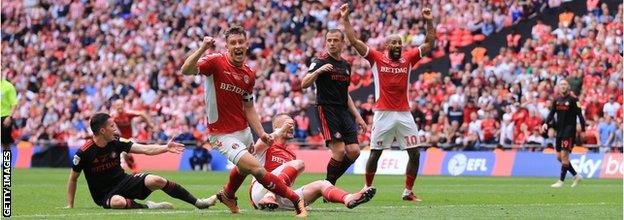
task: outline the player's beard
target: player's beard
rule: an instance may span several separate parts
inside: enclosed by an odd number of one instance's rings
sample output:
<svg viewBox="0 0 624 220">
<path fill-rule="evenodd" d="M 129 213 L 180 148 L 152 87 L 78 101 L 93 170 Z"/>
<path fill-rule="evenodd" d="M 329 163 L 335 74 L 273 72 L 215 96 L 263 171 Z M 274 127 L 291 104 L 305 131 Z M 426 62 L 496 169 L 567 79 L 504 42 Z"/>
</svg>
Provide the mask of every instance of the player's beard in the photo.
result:
<svg viewBox="0 0 624 220">
<path fill-rule="evenodd" d="M 399 60 L 401 58 L 401 54 L 402 50 L 401 48 L 393 48 L 388 50 L 388 56 L 393 60 Z"/>
</svg>

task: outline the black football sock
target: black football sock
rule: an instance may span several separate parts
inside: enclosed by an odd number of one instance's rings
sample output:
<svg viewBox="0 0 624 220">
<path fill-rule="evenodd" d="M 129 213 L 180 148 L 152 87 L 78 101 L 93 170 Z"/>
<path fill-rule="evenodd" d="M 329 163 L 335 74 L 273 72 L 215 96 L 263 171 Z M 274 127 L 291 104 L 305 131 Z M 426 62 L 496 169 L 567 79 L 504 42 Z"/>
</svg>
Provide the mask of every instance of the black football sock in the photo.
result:
<svg viewBox="0 0 624 220">
<path fill-rule="evenodd" d="M 567 169 L 568 169 L 569 172 L 574 176 L 578 175 L 577 174 L 577 173 L 573 167 L 572 164 L 569 164 Z"/>
<path fill-rule="evenodd" d="M 171 180 L 167 180 L 167 182 L 163 188 L 162 189 L 165 193 L 174 198 L 176 198 L 184 201 L 190 204 L 195 205 L 197 201 L 197 199 L 190 193 L 180 185 Z"/>
<path fill-rule="evenodd" d="M 561 181 L 565 181 L 564 180 L 566 176 L 567 170 L 567 168 L 563 163 L 561 167 L 560 179 Z"/>
<path fill-rule="evenodd" d="M 569 172 L 573 175 L 571 176 L 576 176 L 576 169 L 575 171 L 573 166 L 572 168 L 572 164 L 568 164 L 567 167 L 568 171 L 571 171 Z"/>
<path fill-rule="evenodd" d="M 327 170 L 326 179 L 328 181 L 334 186 L 339 176 L 338 175 L 341 165 L 342 161 L 338 161 L 333 158 L 331 158 L 327 166 Z"/>
<path fill-rule="evenodd" d="M 335 186 L 335 182 L 337 182 L 337 179 L 339 179 L 348 169 L 354 162 L 348 158 L 346 154 L 345 154 L 342 161 L 341 160 L 339 168 L 336 174 L 336 181 L 332 182 Z"/>
</svg>

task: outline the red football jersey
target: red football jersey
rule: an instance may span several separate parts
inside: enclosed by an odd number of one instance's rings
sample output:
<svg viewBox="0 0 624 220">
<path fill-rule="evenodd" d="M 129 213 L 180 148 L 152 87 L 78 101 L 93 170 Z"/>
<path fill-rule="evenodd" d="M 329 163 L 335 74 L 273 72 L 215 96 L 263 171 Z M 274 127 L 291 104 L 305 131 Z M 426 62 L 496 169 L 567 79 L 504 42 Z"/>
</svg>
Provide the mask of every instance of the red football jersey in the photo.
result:
<svg viewBox="0 0 624 220">
<path fill-rule="evenodd" d="M 138 115 L 126 112 L 123 113 L 118 115 L 114 118 L 114 121 L 117 125 L 119 129 L 120 135 L 123 138 L 129 139 L 133 137 L 132 130 L 132 120 L 133 118 L 138 116 Z"/>
<path fill-rule="evenodd" d="M 420 48 L 412 49 L 404 52 L 402 57 L 397 61 L 393 61 L 386 55 L 374 49 L 369 47 L 367 52 L 364 56 L 369 62 L 372 68 L 375 85 L 375 92 L 376 102 L 375 109 L 379 110 L 402 111 L 410 111 L 408 92 L 409 92 L 409 80 L 412 68 L 421 58 Z"/>
<path fill-rule="evenodd" d="M 285 163 L 296 159 L 296 155 L 289 149 L 285 145 L 277 144 L 273 144 L 273 145 L 266 150 L 266 151 L 259 154 L 259 161 L 264 164 L 265 169 L 269 172 L 271 172 L 281 165 Z"/>
<path fill-rule="evenodd" d="M 242 130 L 248 127 L 248 123 L 243 108 L 243 100 L 252 99 L 252 93 L 255 82 L 255 73 L 245 64 L 241 67 L 237 67 L 230 63 L 226 55 L 219 53 L 214 53 L 200 58 L 196 66 L 200 74 L 205 75 L 206 77 L 204 88 L 205 92 L 206 111 L 208 122 L 208 134 L 226 134 Z"/>
</svg>

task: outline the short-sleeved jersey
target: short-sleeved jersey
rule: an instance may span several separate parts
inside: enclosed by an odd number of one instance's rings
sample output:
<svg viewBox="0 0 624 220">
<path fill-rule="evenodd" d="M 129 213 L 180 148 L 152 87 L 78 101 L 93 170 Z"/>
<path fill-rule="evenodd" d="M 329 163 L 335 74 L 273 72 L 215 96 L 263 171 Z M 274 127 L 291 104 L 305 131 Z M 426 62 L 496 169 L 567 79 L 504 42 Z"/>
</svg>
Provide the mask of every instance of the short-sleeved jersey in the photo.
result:
<svg viewBox="0 0 624 220">
<path fill-rule="evenodd" d="M 281 165 L 285 163 L 296 159 L 296 155 L 289 149 L 284 145 L 278 144 L 274 144 L 266 150 L 262 152 L 256 153 L 256 157 L 268 172 L 271 172 L 277 168 Z"/>
<path fill-rule="evenodd" d="M 321 67 L 326 64 L 330 64 L 334 67 L 331 72 L 319 74 L 315 82 L 316 86 L 316 90 L 317 104 L 322 105 L 331 105 L 348 106 L 348 89 L 350 82 L 351 65 L 346 61 L 342 59 L 338 60 L 334 58 L 327 53 L 324 53 L 318 57 L 313 58 L 309 67 L 308 73 L 312 73 Z"/>
<path fill-rule="evenodd" d="M 132 138 L 132 119 L 137 116 L 136 114 L 128 113 L 129 112 L 125 112 L 123 113 L 118 115 L 114 118 L 114 122 L 116 123 L 118 127 L 120 132 L 120 136 L 127 139 Z"/>
<path fill-rule="evenodd" d="M 245 64 L 240 67 L 235 66 L 230 62 L 225 54 L 219 53 L 214 53 L 200 58 L 196 66 L 200 74 L 206 77 L 204 88 L 205 92 L 206 112 L 208 120 L 208 134 L 226 134 L 242 130 L 248 127 L 248 123 L 243 108 L 243 101 L 253 101 L 253 89 L 255 82 L 255 74 L 250 67 Z"/>
<path fill-rule="evenodd" d="M 72 169 L 77 172 L 84 171 L 86 180 L 89 188 L 90 193 L 95 203 L 98 204 L 102 201 L 107 194 L 127 176 L 128 176 L 121 167 L 120 162 L 120 152 L 129 152 L 133 143 L 126 139 L 120 139 L 109 142 L 105 147 L 97 146 L 93 140 L 88 140 L 77 152 L 74 156 Z"/>
<path fill-rule="evenodd" d="M 552 125 L 557 132 L 557 137 L 563 138 L 576 136 L 576 129 L 577 121 L 576 122 L 577 116 L 580 121 L 583 128 L 585 127 L 585 123 L 580 106 L 577 98 L 571 95 L 567 95 L 565 96 L 561 96 L 555 99 L 552 104 L 550 113 L 546 119 L 546 123 Z"/>
<path fill-rule="evenodd" d="M 410 111 L 408 92 L 409 94 L 409 81 L 412 68 L 421 58 L 420 48 L 412 49 L 404 52 L 402 57 L 398 61 L 394 61 L 382 53 L 369 47 L 363 56 L 368 60 L 371 65 L 374 79 L 376 104 L 375 105 L 375 110 L 402 111 Z"/>
</svg>

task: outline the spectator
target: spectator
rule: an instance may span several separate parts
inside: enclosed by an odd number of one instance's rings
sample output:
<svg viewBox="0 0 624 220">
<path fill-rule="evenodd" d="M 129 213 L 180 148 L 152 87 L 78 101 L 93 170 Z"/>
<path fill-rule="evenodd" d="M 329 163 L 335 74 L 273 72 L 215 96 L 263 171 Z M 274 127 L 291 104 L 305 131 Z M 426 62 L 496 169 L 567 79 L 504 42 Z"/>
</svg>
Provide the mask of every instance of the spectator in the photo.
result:
<svg viewBox="0 0 624 220">
<path fill-rule="evenodd" d="M 189 159 L 190 166 L 192 170 L 199 171 L 210 171 L 211 169 L 210 162 L 211 164 L 212 156 L 208 150 L 197 144 L 193 150 L 193 154 Z"/>
<path fill-rule="evenodd" d="M 562 25 L 564 26 L 562 27 L 568 27 L 571 25 L 575 15 L 574 14 L 568 7 L 565 7 L 563 11 L 559 16 L 559 24 Z"/>
<path fill-rule="evenodd" d="M 462 65 L 465 55 L 463 52 L 459 52 L 457 48 L 453 48 L 452 51 L 452 52 L 449 56 L 451 67 L 452 68 L 459 70 L 462 68 Z"/>
<path fill-rule="evenodd" d="M 426 120 L 425 115 L 420 109 L 422 108 L 420 104 L 418 105 L 416 105 L 412 111 L 412 115 L 415 121 L 415 122 L 419 129 L 423 129 L 426 123 Z"/>
<path fill-rule="evenodd" d="M 613 95 L 611 95 L 608 102 L 604 104 L 603 108 L 603 112 L 605 116 L 612 117 L 616 117 L 616 114 L 621 107 L 621 106 L 619 103 L 615 102 L 615 99 Z"/>
<path fill-rule="evenodd" d="M 610 116 L 604 116 L 603 121 L 599 123 L 598 127 L 598 131 L 599 135 L 598 144 L 600 147 L 600 152 L 607 152 L 611 147 L 613 143 L 617 129 L 616 125 L 613 122 Z"/>
<path fill-rule="evenodd" d="M 495 30 L 495 28 L 494 24 L 491 19 L 490 19 L 483 22 L 481 28 L 481 33 L 486 36 L 488 36 L 492 34 Z"/>
<path fill-rule="evenodd" d="M 305 114 L 305 111 L 301 110 L 297 116 L 295 118 L 296 125 L 296 129 L 295 138 L 304 139 L 307 137 L 307 132 L 309 127 L 310 121 L 309 117 Z"/>
<path fill-rule="evenodd" d="M 519 44 L 521 37 L 521 36 L 517 29 L 514 29 L 511 33 L 507 35 L 506 40 L 507 38 L 507 47 L 508 47 L 515 50 L 515 49 L 519 48 Z"/>
<path fill-rule="evenodd" d="M 551 147 L 555 145 L 556 143 L 556 131 L 552 128 L 551 128 L 547 131 L 547 135 L 543 142 L 543 145 L 541 146 L 548 146 L 550 145 Z"/>
<path fill-rule="evenodd" d="M 536 129 L 532 131 L 530 136 L 527 139 L 526 143 L 532 145 L 536 145 L 543 146 L 544 142 L 544 138 L 539 134 L 539 130 Z"/>
<path fill-rule="evenodd" d="M 482 120 L 481 124 L 483 137 L 482 138 L 482 142 L 488 144 L 492 144 L 496 143 L 496 139 L 499 135 L 498 133 L 500 132 L 499 128 L 499 124 L 493 117 L 492 113 L 486 113 L 485 119 Z"/>
<path fill-rule="evenodd" d="M 457 103 L 453 102 L 449 105 L 447 116 L 449 120 L 449 122 L 457 121 L 460 126 L 463 121 L 463 109 L 458 106 Z"/>
<path fill-rule="evenodd" d="M 487 50 L 486 48 L 482 46 L 480 42 L 478 42 L 476 47 L 471 51 L 472 59 L 472 61 L 470 61 L 474 64 L 478 64 L 481 63 L 486 55 Z"/>
<path fill-rule="evenodd" d="M 577 96 L 579 96 L 581 93 L 583 78 L 582 72 L 575 70 L 572 75 L 572 76 L 567 79 L 568 82 L 570 86 L 570 90 Z"/>
</svg>

